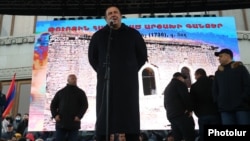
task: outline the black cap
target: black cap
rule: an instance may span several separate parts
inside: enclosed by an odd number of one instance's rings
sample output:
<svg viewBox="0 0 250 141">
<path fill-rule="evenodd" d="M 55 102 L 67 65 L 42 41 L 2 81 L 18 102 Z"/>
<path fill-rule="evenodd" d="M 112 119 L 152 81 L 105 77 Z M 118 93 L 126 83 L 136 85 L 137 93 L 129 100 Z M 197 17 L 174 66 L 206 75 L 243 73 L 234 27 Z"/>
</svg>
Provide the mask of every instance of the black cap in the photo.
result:
<svg viewBox="0 0 250 141">
<path fill-rule="evenodd" d="M 185 79 L 187 78 L 186 75 L 182 74 L 184 73 L 177 72 L 173 74 L 173 77 L 176 78 L 181 76 L 182 77 Z"/>
<path fill-rule="evenodd" d="M 223 49 L 219 52 L 215 52 L 215 56 L 219 56 L 220 54 L 225 53 L 231 56 L 232 59 L 233 57 L 233 52 L 229 49 Z"/>
</svg>

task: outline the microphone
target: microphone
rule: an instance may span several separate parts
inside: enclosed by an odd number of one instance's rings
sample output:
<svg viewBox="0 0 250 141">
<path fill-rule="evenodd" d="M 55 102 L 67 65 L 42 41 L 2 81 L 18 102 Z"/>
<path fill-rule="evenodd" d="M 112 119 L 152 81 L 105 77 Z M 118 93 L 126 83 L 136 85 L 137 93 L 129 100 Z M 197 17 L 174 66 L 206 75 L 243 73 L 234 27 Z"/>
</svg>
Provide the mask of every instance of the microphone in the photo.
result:
<svg viewBox="0 0 250 141">
<path fill-rule="evenodd" d="M 114 22 L 114 20 L 112 19 L 110 19 L 109 24 L 111 28 L 113 28 Z"/>
</svg>

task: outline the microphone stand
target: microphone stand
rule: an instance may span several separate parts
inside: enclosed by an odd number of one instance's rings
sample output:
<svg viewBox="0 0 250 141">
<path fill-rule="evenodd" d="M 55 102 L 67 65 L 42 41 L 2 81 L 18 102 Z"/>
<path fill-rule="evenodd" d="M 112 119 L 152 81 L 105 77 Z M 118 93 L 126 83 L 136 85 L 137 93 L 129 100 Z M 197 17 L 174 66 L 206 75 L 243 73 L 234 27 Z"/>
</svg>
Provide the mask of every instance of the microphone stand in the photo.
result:
<svg viewBox="0 0 250 141">
<path fill-rule="evenodd" d="M 109 34 L 107 47 L 106 58 L 105 67 L 106 71 L 105 71 L 106 91 L 106 141 L 109 141 L 109 103 L 110 87 L 110 53 L 111 43 L 112 37 L 113 23 L 110 23 L 110 30 Z"/>
</svg>

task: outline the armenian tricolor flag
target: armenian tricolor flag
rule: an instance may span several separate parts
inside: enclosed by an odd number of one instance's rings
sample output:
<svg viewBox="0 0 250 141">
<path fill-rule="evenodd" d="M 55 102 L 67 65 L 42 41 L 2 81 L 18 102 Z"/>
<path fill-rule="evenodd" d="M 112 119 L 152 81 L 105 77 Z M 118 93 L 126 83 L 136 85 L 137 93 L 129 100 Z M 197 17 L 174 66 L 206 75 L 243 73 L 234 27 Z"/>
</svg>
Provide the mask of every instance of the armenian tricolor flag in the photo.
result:
<svg viewBox="0 0 250 141">
<path fill-rule="evenodd" d="M 14 74 L 11 82 L 10 86 L 6 95 L 6 102 L 5 109 L 2 115 L 2 117 L 6 117 L 10 112 L 13 106 L 15 96 L 16 92 L 15 78 L 16 74 Z"/>
</svg>

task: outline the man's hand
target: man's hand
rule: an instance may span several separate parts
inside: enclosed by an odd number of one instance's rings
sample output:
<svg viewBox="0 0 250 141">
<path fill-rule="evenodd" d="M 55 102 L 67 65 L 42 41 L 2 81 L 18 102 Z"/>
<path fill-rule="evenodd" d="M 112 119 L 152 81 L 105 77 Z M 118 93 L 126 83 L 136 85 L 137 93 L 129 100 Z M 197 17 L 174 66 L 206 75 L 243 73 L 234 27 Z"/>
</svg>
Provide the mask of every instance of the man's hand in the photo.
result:
<svg viewBox="0 0 250 141">
<path fill-rule="evenodd" d="M 58 115 L 55 116 L 55 121 L 58 122 L 60 121 L 60 116 Z"/>
<path fill-rule="evenodd" d="M 79 122 L 80 120 L 80 118 L 76 116 L 75 117 L 74 121 L 75 121 Z"/>
<path fill-rule="evenodd" d="M 188 112 L 186 109 L 185 114 L 189 117 L 191 117 L 193 113 L 192 112 Z"/>
</svg>

